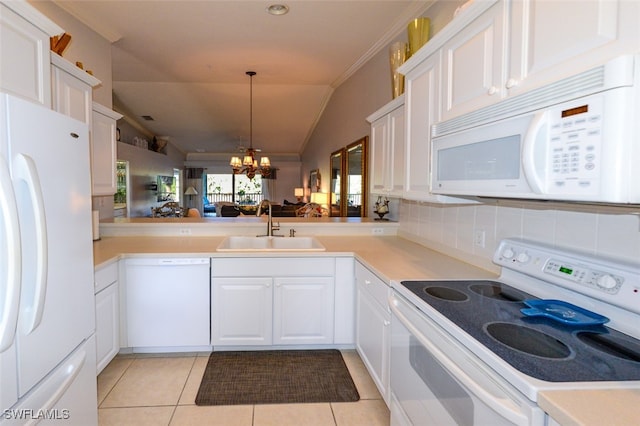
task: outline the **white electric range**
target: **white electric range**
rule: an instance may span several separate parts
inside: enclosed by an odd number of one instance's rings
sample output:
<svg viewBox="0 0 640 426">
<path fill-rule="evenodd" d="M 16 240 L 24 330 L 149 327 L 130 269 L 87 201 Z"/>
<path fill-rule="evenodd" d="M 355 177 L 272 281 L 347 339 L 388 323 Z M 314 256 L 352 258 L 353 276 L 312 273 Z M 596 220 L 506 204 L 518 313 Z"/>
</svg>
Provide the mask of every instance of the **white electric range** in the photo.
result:
<svg viewBox="0 0 640 426">
<path fill-rule="evenodd" d="M 483 425 L 517 424 L 524 425 L 544 425 L 547 417 L 537 404 L 538 393 L 543 390 L 580 389 L 640 388 L 640 265 L 592 256 L 525 240 L 505 239 L 500 244 L 492 260 L 503 268 L 498 280 L 417 280 L 393 282 L 390 303 L 392 314 L 391 365 L 391 406 L 392 424 Z"/>
</svg>

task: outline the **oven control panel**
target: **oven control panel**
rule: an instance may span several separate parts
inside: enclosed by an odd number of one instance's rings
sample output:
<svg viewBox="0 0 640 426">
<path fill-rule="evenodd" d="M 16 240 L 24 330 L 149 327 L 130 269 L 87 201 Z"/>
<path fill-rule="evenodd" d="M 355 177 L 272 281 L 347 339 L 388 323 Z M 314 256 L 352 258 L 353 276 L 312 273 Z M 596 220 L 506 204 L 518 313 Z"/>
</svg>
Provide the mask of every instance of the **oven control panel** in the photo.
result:
<svg viewBox="0 0 640 426">
<path fill-rule="evenodd" d="M 594 270 L 588 267 L 583 266 L 556 259 L 549 259 L 544 268 L 544 272 L 551 275 L 562 278 L 600 290 L 613 294 L 617 293 L 620 289 L 624 280 L 623 277 L 614 275 L 610 273 Z"/>
<path fill-rule="evenodd" d="M 525 274 L 538 280 L 541 284 L 548 283 L 624 308 L 633 312 L 640 313 L 640 265 L 629 262 L 614 260 L 583 253 L 562 249 L 541 243 L 518 239 L 503 239 L 499 245 L 493 257 L 494 263 L 503 267 L 503 274 Z"/>
</svg>

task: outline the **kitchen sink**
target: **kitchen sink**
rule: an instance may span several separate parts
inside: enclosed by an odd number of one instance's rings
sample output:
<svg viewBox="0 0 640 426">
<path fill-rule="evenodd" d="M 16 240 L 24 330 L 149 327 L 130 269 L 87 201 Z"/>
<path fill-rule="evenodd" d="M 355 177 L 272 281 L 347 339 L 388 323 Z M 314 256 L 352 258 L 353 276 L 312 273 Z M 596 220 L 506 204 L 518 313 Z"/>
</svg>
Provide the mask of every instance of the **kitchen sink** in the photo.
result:
<svg viewBox="0 0 640 426">
<path fill-rule="evenodd" d="M 236 252 L 253 251 L 277 252 L 280 251 L 326 251 L 325 247 L 314 237 L 273 237 L 229 236 L 224 239 L 221 244 L 217 247 L 217 251 L 232 251 Z"/>
</svg>

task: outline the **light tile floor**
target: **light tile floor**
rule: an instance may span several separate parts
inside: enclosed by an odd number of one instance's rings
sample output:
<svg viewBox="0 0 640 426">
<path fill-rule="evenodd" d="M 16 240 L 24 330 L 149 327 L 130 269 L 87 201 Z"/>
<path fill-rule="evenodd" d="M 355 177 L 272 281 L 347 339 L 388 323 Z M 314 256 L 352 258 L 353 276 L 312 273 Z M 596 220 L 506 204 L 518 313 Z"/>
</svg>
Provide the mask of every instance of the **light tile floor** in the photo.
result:
<svg viewBox="0 0 640 426">
<path fill-rule="evenodd" d="M 356 351 L 341 351 L 360 395 L 360 401 L 351 403 L 282 404 L 264 405 L 211 406 L 197 407 L 194 402 L 209 354 L 193 354 L 119 355 L 108 365 L 98 377 L 99 426 L 117 425 L 154 426 L 162 425 L 179 426 L 185 425 L 266 426 L 270 425 L 321 426 L 372 426 L 389 424 L 389 411 Z"/>
</svg>

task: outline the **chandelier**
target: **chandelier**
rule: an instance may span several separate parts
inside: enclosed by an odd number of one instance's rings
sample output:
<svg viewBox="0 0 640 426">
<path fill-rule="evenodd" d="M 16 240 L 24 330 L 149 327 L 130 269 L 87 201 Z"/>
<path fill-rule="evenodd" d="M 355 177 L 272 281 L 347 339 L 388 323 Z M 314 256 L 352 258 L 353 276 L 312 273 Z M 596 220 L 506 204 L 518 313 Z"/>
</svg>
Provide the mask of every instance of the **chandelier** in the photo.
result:
<svg viewBox="0 0 640 426">
<path fill-rule="evenodd" d="M 256 173 L 260 173 L 264 177 L 268 177 L 271 173 L 271 167 L 269 157 L 261 157 L 259 165 L 255 155 L 256 153 L 261 151 L 258 149 L 254 149 L 252 145 L 253 110 L 252 106 L 253 102 L 252 85 L 253 85 L 252 80 L 256 72 L 252 71 L 247 71 L 246 73 L 250 78 L 250 135 L 249 139 L 250 145 L 245 151 L 245 154 L 242 160 L 242 162 L 238 156 L 233 156 L 230 161 L 230 165 L 232 168 L 234 174 L 246 173 L 247 177 L 252 180 L 255 177 Z"/>
</svg>

